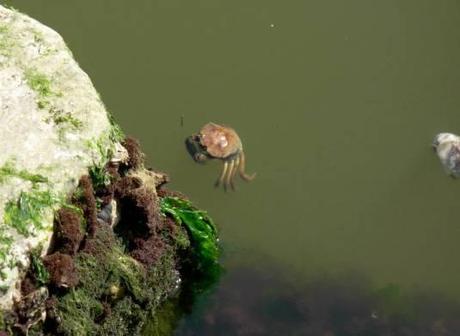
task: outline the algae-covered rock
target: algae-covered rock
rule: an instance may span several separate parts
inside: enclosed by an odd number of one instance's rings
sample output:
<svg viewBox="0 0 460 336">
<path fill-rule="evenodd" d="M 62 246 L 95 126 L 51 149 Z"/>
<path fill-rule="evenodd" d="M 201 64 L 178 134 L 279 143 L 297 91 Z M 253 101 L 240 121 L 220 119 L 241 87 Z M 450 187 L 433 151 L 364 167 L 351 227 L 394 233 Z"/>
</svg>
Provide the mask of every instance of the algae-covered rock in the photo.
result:
<svg viewBox="0 0 460 336">
<path fill-rule="evenodd" d="M 181 277 L 209 274 L 212 279 L 219 273 L 216 229 L 211 219 L 182 195 L 163 189 L 167 176 L 144 167 L 144 156 L 136 139 L 124 137 L 120 129 L 111 119 L 87 75 L 77 65 L 62 39 L 57 33 L 25 15 L 0 6 L 0 181 L 0 335 L 132 335 L 140 335 L 145 322 L 181 284 Z"/>
<path fill-rule="evenodd" d="M 23 14 L 0 6 L 0 217 L 0 310 L 11 307 L 14 297 L 18 297 L 18 281 L 29 263 L 29 251 L 38 248 L 43 253 L 49 244 L 53 226 L 53 211 L 65 204 L 65 196 L 75 188 L 80 177 L 85 174 L 90 166 L 103 166 L 113 151 L 118 133 L 116 127 L 112 125 L 103 104 L 90 79 L 79 67 L 63 40 L 56 32 Z"/>
</svg>

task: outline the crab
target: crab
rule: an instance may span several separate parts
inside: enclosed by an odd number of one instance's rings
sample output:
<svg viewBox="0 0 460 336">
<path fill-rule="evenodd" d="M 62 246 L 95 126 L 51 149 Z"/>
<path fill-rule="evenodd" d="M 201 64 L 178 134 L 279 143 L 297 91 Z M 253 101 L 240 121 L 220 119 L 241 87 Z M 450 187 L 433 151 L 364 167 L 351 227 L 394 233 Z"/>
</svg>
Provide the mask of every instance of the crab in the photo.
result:
<svg viewBox="0 0 460 336">
<path fill-rule="evenodd" d="M 250 181 L 254 179 L 256 174 L 247 175 L 245 171 L 245 157 L 241 140 L 235 130 L 229 127 L 220 125 L 210 122 L 202 127 L 198 134 L 190 135 L 186 140 L 186 146 L 189 153 L 196 162 L 202 163 L 210 159 L 217 159 L 223 161 L 223 168 L 221 173 L 215 184 L 216 188 L 222 184 L 225 190 L 230 186 L 234 191 L 234 178 L 237 172 L 243 180 Z"/>
</svg>

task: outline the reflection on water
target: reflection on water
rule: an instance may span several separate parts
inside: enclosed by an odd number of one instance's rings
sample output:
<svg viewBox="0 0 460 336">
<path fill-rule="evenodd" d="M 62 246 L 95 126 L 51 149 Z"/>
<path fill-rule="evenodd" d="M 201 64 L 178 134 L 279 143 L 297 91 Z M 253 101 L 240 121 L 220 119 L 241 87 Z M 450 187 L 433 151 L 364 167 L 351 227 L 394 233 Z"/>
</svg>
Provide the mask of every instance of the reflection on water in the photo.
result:
<svg viewBox="0 0 460 336">
<path fill-rule="evenodd" d="M 174 334 L 178 336 L 219 335 L 251 335 L 278 336 L 282 335 L 325 336 L 400 336 L 425 336 L 460 335 L 460 305 L 433 292 L 417 291 L 404 293 L 398 286 L 392 284 L 375 291 L 366 277 L 357 273 L 319 278 L 302 287 L 292 286 L 284 281 L 282 272 L 275 269 L 256 270 L 248 267 L 234 270 L 223 278 L 219 287 L 205 298 L 201 297 L 196 304 L 194 310 L 183 312 L 175 311 L 175 321 L 182 316 Z M 168 318 L 174 317 L 169 313 Z"/>
</svg>

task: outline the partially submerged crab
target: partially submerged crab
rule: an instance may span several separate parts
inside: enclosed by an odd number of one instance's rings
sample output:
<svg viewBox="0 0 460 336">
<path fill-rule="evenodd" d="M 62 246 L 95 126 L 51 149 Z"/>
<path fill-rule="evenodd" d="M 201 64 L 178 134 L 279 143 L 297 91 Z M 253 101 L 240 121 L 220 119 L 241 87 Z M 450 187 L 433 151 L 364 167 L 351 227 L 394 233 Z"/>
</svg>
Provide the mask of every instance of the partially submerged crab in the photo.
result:
<svg viewBox="0 0 460 336">
<path fill-rule="evenodd" d="M 249 175 L 245 173 L 245 157 L 241 141 L 236 132 L 231 127 L 223 126 L 213 123 L 208 123 L 202 127 L 199 133 L 188 137 L 186 141 L 187 150 L 196 162 L 203 162 L 209 159 L 217 159 L 222 160 L 224 164 L 222 172 L 215 184 L 217 188 L 222 183 L 225 190 L 230 186 L 234 189 L 233 179 L 237 171 L 243 180 L 248 181 L 253 180 L 256 174 Z"/>
</svg>

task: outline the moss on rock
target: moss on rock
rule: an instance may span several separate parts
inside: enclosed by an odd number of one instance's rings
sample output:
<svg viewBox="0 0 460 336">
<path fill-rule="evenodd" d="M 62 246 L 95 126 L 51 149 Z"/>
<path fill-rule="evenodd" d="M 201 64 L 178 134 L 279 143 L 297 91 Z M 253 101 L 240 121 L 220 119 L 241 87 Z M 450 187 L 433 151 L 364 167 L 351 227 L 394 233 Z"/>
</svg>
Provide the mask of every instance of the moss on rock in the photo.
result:
<svg viewBox="0 0 460 336">
<path fill-rule="evenodd" d="M 213 245 L 216 241 L 214 224 L 205 213 L 193 207 L 190 202 L 177 197 L 169 198 L 164 196 L 170 193 L 162 190 L 158 196 L 153 172 L 146 171 L 141 163 L 130 166 L 119 165 L 116 172 L 112 163 L 103 168 L 104 174 L 111 170 L 110 185 L 93 185 L 93 180 L 88 176 L 83 176 L 69 203 L 56 212 L 53 242 L 46 257 L 32 256 L 35 260 L 22 283 L 24 297 L 32 297 L 45 288 L 47 296 L 40 301 L 38 306 L 26 303 L 7 324 L 15 328 L 15 333 L 28 333 L 32 335 L 62 335 L 66 336 L 81 335 L 140 335 L 146 319 L 151 318 L 161 305 L 177 288 L 180 282 L 180 271 L 192 267 L 204 273 L 204 260 L 198 260 L 203 254 L 203 241 L 197 244 L 196 231 L 206 229 L 210 239 L 207 243 Z M 115 200 L 120 218 L 114 228 L 111 220 L 103 220 L 111 212 L 112 202 L 103 202 L 99 197 Z M 35 311 L 47 313 L 44 321 L 37 319 Z M 130 152 L 144 157 L 137 145 Z M 131 143 L 139 144 L 132 139 Z"/>
</svg>

